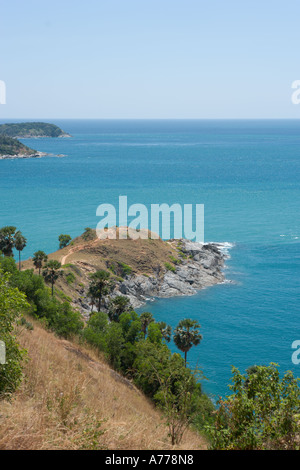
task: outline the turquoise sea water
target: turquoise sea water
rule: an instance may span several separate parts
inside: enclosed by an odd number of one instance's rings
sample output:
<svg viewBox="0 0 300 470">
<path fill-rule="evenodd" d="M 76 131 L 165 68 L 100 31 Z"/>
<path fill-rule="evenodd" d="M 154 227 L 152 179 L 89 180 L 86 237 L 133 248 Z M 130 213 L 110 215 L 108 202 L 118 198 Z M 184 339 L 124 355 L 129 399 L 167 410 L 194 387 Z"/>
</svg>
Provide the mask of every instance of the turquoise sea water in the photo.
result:
<svg viewBox="0 0 300 470">
<path fill-rule="evenodd" d="M 300 251 L 299 247 L 300 233 L 299 211 L 300 201 L 300 121 L 104 121 L 56 120 L 51 121 L 73 135 L 71 139 L 23 139 L 26 145 L 47 152 L 68 155 L 63 158 L 46 157 L 41 159 L 0 161 L 0 225 L 16 225 L 29 240 L 23 257 L 30 257 L 35 250 L 55 251 L 58 246 L 57 238 L 60 233 L 68 233 L 72 236 L 80 235 L 86 226 L 97 227 L 96 207 L 103 202 L 118 205 L 118 195 L 127 195 L 129 203 L 205 204 L 205 240 L 232 243 L 225 276 L 234 282 L 213 287 L 199 292 L 196 296 L 157 300 L 148 304 L 144 309 L 151 310 L 157 320 L 163 320 L 174 326 L 185 316 L 200 321 L 203 339 L 200 345 L 189 352 L 188 359 L 191 366 L 198 365 L 210 381 L 204 383 L 204 389 L 215 396 L 226 393 L 231 374 L 231 364 L 243 370 L 253 364 L 279 363 L 282 370 L 292 369 L 300 377 L 300 366 L 291 364 L 292 342 L 300 337 L 300 296 L 299 277 Z"/>
</svg>

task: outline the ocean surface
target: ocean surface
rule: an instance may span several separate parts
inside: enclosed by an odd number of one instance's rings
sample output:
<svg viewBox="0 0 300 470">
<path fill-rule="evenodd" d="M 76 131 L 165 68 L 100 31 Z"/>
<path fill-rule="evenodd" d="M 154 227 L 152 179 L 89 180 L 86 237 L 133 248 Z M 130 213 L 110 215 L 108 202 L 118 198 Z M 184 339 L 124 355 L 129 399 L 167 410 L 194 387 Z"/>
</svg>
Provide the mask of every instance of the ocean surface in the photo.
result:
<svg viewBox="0 0 300 470">
<path fill-rule="evenodd" d="M 166 321 L 174 328 L 182 318 L 190 317 L 199 321 L 203 338 L 200 345 L 192 348 L 188 354 L 189 366 L 199 366 L 208 380 L 203 383 L 204 390 L 215 399 L 228 393 L 232 364 L 242 371 L 254 364 L 279 363 L 282 372 L 290 369 L 300 378 L 300 367 L 292 363 L 292 342 L 300 339 L 300 288 L 299 284 L 300 252 L 300 224 L 299 219 L 300 197 L 300 121 L 179 120 L 170 121 L 66 120 L 48 120 L 72 134 L 71 139 L 23 139 L 26 145 L 45 152 L 66 155 L 62 158 L 50 157 L 36 159 L 0 161 L 0 226 L 15 224 L 29 240 L 22 257 L 29 257 L 38 249 L 50 252 L 58 249 L 58 234 L 66 233 L 77 237 L 87 226 L 95 228 L 99 220 L 96 216 L 97 206 L 102 203 L 118 204 L 119 195 L 127 195 L 129 205 L 135 203 L 151 204 L 156 203 L 205 204 L 205 241 L 227 242 L 230 249 L 225 271 L 227 280 L 234 281 L 200 291 L 196 296 L 156 300 L 148 303 L 142 310 L 150 310 L 158 321 Z"/>
</svg>

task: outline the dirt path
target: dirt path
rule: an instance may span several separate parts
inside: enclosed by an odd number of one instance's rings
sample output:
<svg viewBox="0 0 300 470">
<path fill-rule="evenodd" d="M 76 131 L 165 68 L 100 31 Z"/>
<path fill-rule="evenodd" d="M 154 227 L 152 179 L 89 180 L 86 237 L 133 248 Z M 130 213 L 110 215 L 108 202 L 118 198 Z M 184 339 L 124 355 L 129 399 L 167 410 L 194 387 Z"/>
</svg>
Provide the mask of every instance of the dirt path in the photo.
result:
<svg viewBox="0 0 300 470">
<path fill-rule="evenodd" d="M 62 257 L 60 262 L 62 266 L 66 264 L 66 261 L 69 256 L 74 253 L 82 250 L 83 249 L 90 247 L 98 243 L 99 240 L 97 239 L 92 242 L 70 248 L 70 249 L 67 254 Z"/>
</svg>

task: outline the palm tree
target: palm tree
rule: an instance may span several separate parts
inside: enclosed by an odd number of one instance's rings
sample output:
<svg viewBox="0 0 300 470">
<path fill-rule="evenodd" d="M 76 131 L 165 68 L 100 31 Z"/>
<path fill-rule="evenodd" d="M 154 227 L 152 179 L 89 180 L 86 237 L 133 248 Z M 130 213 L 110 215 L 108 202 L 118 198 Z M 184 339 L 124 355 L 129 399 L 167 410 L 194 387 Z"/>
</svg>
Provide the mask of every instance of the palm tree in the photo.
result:
<svg viewBox="0 0 300 470">
<path fill-rule="evenodd" d="M 154 321 L 154 319 L 151 313 L 149 312 L 144 312 L 140 315 L 141 327 L 142 331 L 144 334 L 144 339 L 146 336 L 148 327 L 150 323 Z"/>
<path fill-rule="evenodd" d="M 91 281 L 89 288 L 89 295 L 93 300 L 97 299 L 98 305 L 98 312 L 100 312 L 101 308 L 102 299 L 104 295 L 108 293 L 111 286 L 110 285 L 110 273 L 104 270 L 100 270 L 90 275 Z"/>
<path fill-rule="evenodd" d="M 200 324 L 195 320 L 185 319 L 180 321 L 178 325 L 174 331 L 174 342 L 178 349 L 185 353 L 185 368 L 187 361 L 187 353 L 193 345 L 198 345 L 202 339 L 202 335 L 199 332 Z"/>
<path fill-rule="evenodd" d="M 15 234 L 14 238 L 14 242 L 16 250 L 19 252 L 19 271 L 21 271 L 21 251 L 26 247 L 27 241 L 20 231 L 17 231 Z"/>
<path fill-rule="evenodd" d="M 61 267 L 61 263 L 56 260 L 51 260 L 46 263 L 46 264 L 43 271 L 43 275 L 46 282 L 50 282 L 51 283 L 52 293 L 52 297 L 54 293 L 54 285 L 57 280 L 63 273 L 63 271 L 59 271 Z"/>
<path fill-rule="evenodd" d="M 159 322 L 158 325 L 161 331 L 162 335 L 165 340 L 165 341 L 169 343 L 171 340 L 172 333 L 172 329 L 170 325 L 168 325 L 164 322 Z"/>
<path fill-rule="evenodd" d="M 46 263 L 48 259 L 48 257 L 44 251 L 40 250 L 36 252 L 35 252 L 33 256 L 33 263 L 35 267 L 35 268 L 39 270 L 39 275 L 44 262 Z"/>
<path fill-rule="evenodd" d="M 0 252 L 1 250 L 5 257 L 13 257 L 13 249 L 15 245 L 15 241 L 14 238 L 16 231 L 16 227 L 12 226 L 7 226 L 0 229 Z"/>
<path fill-rule="evenodd" d="M 120 295 L 112 299 L 109 305 L 109 309 L 108 316 L 111 322 L 112 321 L 118 322 L 121 314 L 128 311 L 131 306 L 128 298 L 124 296 Z"/>
</svg>

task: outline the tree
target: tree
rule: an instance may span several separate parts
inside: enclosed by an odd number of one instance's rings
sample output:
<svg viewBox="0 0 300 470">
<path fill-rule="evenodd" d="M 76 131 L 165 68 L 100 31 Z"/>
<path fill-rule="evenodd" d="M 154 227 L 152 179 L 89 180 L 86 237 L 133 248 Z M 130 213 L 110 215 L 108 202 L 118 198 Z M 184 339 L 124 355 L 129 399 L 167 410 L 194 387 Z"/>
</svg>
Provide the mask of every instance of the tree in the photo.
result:
<svg viewBox="0 0 300 470">
<path fill-rule="evenodd" d="M 109 305 L 109 310 L 108 314 L 110 321 L 113 321 L 118 322 L 121 314 L 129 310 L 130 306 L 130 302 L 128 298 L 120 295 L 121 296 L 117 296 L 113 299 L 111 301 Z"/>
<path fill-rule="evenodd" d="M 153 323 L 154 321 L 153 315 L 149 312 L 144 312 L 140 315 L 141 325 L 142 331 L 144 335 L 144 339 L 146 336 L 148 327 L 152 321 Z"/>
<path fill-rule="evenodd" d="M 66 234 L 62 234 L 58 237 L 59 243 L 59 248 L 61 249 L 69 245 L 69 244 L 72 239 L 70 235 Z"/>
<path fill-rule="evenodd" d="M 48 257 L 44 251 L 40 250 L 36 252 L 35 252 L 33 256 L 33 263 L 35 267 L 35 268 L 39 270 L 39 276 L 40 274 L 41 268 L 43 267 L 43 263 L 46 263 L 48 259 Z"/>
<path fill-rule="evenodd" d="M 169 343 L 171 341 L 172 333 L 172 329 L 170 325 L 168 325 L 164 322 L 158 322 L 158 325 L 161 331 L 162 335 L 165 340 L 165 341 Z"/>
<path fill-rule="evenodd" d="M 21 251 L 26 247 L 27 241 L 20 231 L 18 231 L 15 233 L 14 240 L 14 244 L 16 249 L 19 253 L 19 271 L 21 271 Z"/>
<path fill-rule="evenodd" d="M 13 249 L 15 245 L 15 241 L 14 237 L 16 232 L 16 227 L 12 226 L 6 226 L 0 229 L 0 249 L 4 255 L 4 256 L 9 257 L 13 257 Z"/>
<path fill-rule="evenodd" d="M 61 265 L 61 263 L 56 260 L 51 260 L 46 263 L 46 264 L 43 271 L 43 276 L 46 282 L 50 282 L 51 283 L 52 295 L 53 297 L 54 291 L 54 285 L 57 280 L 63 273 L 63 271 L 60 271 Z"/>
<path fill-rule="evenodd" d="M 299 423 L 300 401 L 300 390 L 298 384 L 299 379 L 295 379 L 291 371 L 286 372 L 281 379 L 277 364 L 272 363 L 268 366 L 255 366 L 248 370 L 245 376 L 241 374 L 237 368 L 232 368 L 232 383 L 229 387 L 234 394 L 219 400 L 219 406 L 215 415 L 215 423 L 208 427 L 213 450 L 263 450 L 292 449 L 299 448 Z"/>
<path fill-rule="evenodd" d="M 203 338 L 199 332 L 200 325 L 196 320 L 186 319 L 180 321 L 178 325 L 174 331 L 174 342 L 178 349 L 185 353 L 185 367 L 187 362 L 187 353 L 193 345 L 198 345 Z"/>
<path fill-rule="evenodd" d="M 103 296 L 107 294 L 111 288 L 110 279 L 110 273 L 103 270 L 99 270 L 94 273 L 90 275 L 91 281 L 88 294 L 92 299 L 97 300 L 98 306 L 98 311 L 100 313 Z"/>
<path fill-rule="evenodd" d="M 6 355 L 6 364 L 0 364 L 0 397 L 4 397 L 14 392 L 20 383 L 22 378 L 22 369 L 21 362 L 25 352 L 20 348 L 14 335 L 13 336 L 14 325 L 17 319 L 20 317 L 22 310 L 28 307 L 26 300 L 25 295 L 16 288 L 12 288 L 10 285 L 10 277 L 11 275 L 0 270 L 0 340 L 4 343 Z"/>
</svg>

